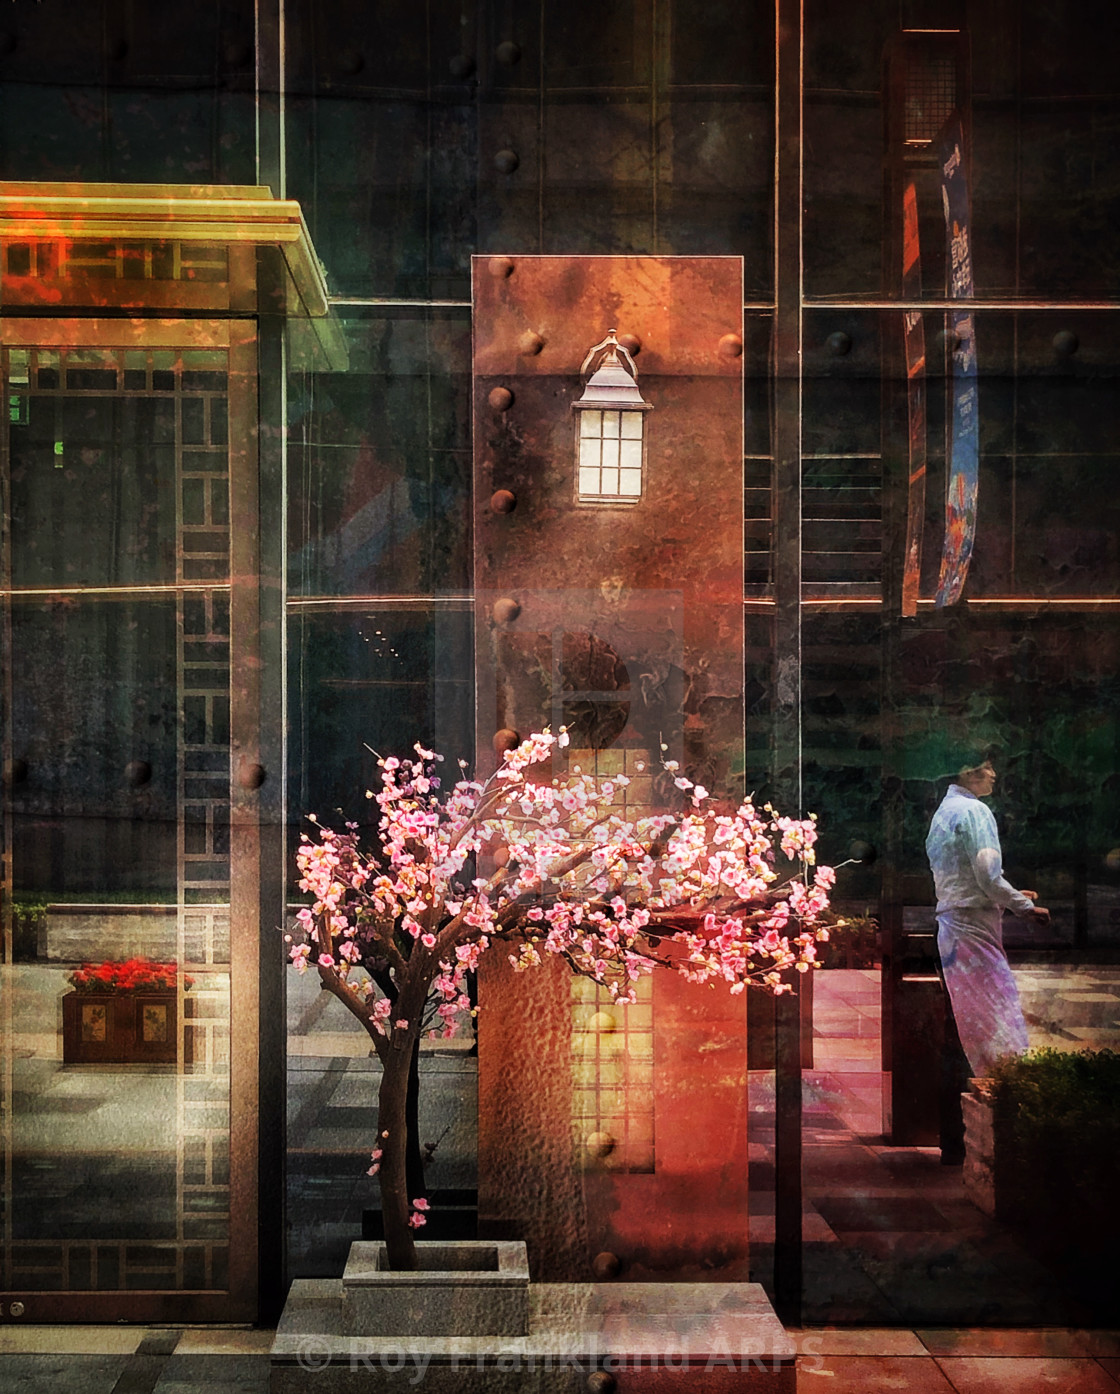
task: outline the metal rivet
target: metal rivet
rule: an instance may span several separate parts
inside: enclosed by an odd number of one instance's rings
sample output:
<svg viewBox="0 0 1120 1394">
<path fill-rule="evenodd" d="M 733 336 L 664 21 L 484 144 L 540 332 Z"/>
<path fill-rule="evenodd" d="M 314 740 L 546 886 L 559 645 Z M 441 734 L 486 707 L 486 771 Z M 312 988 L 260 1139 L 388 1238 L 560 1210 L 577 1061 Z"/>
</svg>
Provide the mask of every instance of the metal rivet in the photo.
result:
<svg viewBox="0 0 1120 1394">
<path fill-rule="evenodd" d="M 500 624 L 510 623 L 518 618 L 521 612 L 521 606 L 514 598 L 504 597 L 495 602 L 492 608 L 492 614 L 495 621 Z"/>
<path fill-rule="evenodd" d="M 142 760 L 134 760 L 127 764 L 125 770 L 125 780 L 132 787 L 140 787 L 149 783 L 152 777 L 152 768 L 149 762 Z"/>
<path fill-rule="evenodd" d="M 1115 847 L 1108 852 L 1104 858 L 1104 864 L 1106 868 L 1113 872 L 1120 871 L 1120 847 Z"/>
<path fill-rule="evenodd" d="M 606 1011 L 600 1011 L 595 1013 L 591 1020 L 591 1028 L 600 1033 L 609 1033 L 615 1031 L 617 1023 L 613 1015 Z"/>
<path fill-rule="evenodd" d="M 624 348 L 633 356 L 639 355 L 642 346 L 640 338 L 636 335 L 626 333 L 617 335 L 617 341 L 620 346 Z"/>
<path fill-rule="evenodd" d="M 621 1261 L 617 1255 L 609 1251 L 604 1251 L 595 1256 L 591 1263 L 592 1272 L 597 1279 L 602 1280 L 615 1277 L 621 1270 Z"/>
<path fill-rule="evenodd" d="M 826 338 L 826 346 L 831 354 L 838 357 L 847 355 L 852 347 L 852 339 L 845 331 L 835 331 Z"/>
<path fill-rule="evenodd" d="M 1054 350 L 1059 356 L 1066 357 L 1072 356 L 1079 349 L 1079 337 L 1070 330 L 1062 330 L 1055 334 L 1052 341 Z"/>
<path fill-rule="evenodd" d="M 494 167 L 501 174 L 509 175 L 516 171 L 519 166 L 519 157 L 514 149 L 506 148 L 497 152 L 494 157 Z"/>
<path fill-rule="evenodd" d="M 262 786 L 267 776 L 265 769 L 260 763 L 244 762 L 239 766 L 238 775 L 238 782 L 244 789 L 255 790 Z"/>
<path fill-rule="evenodd" d="M 507 489 L 498 489 L 491 495 L 490 504 L 492 511 L 499 514 L 507 514 L 512 512 L 516 506 L 517 500 L 513 492 Z"/>
<path fill-rule="evenodd" d="M 729 333 L 719 339 L 719 352 L 726 357 L 733 358 L 741 356 L 743 349 L 743 343 L 740 335 Z"/>
<path fill-rule="evenodd" d="M 877 859 L 877 850 L 871 843 L 861 840 L 855 840 L 850 843 L 848 851 L 849 858 L 857 862 L 869 865 Z"/>
<path fill-rule="evenodd" d="M 489 274 L 497 279 L 507 278 L 513 273 L 514 264 L 511 258 L 496 256 L 490 258 L 488 264 Z"/>
<path fill-rule="evenodd" d="M 20 1301 L 12 1301 L 9 1306 L 10 1315 L 14 1317 L 21 1317 L 25 1311 L 25 1305 Z"/>
<path fill-rule="evenodd" d="M 459 54 L 452 57 L 449 63 L 449 69 L 453 77 L 461 79 L 467 78 L 474 72 L 475 66 L 474 59 L 468 54 Z"/>
<path fill-rule="evenodd" d="M 588 1155 L 595 1159 L 603 1159 L 609 1156 L 615 1149 L 616 1141 L 612 1134 L 606 1131 L 597 1131 L 587 1137 L 585 1144 Z"/>
<path fill-rule="evenodd" d="M 339 56 L 337 62 L 338 69 L 343 73 L 352 76 L 359 74 L 365 66 L 364 56 L 356 50 L 345 50 Z"/>
<path fill-rule="evenodd" d="M 27 761 L 21 758 L 15 758 L 6 763 L 4 772 L 5 776 L 5 782 L 12 785 L 24 782 L 29 776 L 29 766 Z"/>
<path fill-rule="evenodd" d="M 520 743 L 520 737 L 517 731 L 511 728 L 503 728 L 496 732 L 492 739 L 492 747 L 495 752 L 500 754 L 507 750 L 515 749 Z"/>
<path fill-rule="evenodd" d="M 617 1378 L 607 1370 L 597 1370 L 590 1373 L 586 1382 L 586 1388 L 589 1394 L 615 1394 L 618 1388 Z"/>
<path fill-rule="evenodd" d="M 544 346 L 544 339 L 534 331 L 527 331 L 519 338 L 518 345 L 520 353 L 527 356 L 534 356 L 539 354 Z"/>
<path fill-rule="evenodd" d="M 514 399 L 513 393 L 507 387 L 494 387 L 488 395 L 488 403 L 493 410 L 500 412 L 506 411 L 512 406 Z"/>
<path fill-rule="evenodd" d="M 496 56 L 499 62 L 511 66 L 519 61 L 521 54 L 520 47 L 513 40 L 502 41 L 497 47 Z"/>
</svg>

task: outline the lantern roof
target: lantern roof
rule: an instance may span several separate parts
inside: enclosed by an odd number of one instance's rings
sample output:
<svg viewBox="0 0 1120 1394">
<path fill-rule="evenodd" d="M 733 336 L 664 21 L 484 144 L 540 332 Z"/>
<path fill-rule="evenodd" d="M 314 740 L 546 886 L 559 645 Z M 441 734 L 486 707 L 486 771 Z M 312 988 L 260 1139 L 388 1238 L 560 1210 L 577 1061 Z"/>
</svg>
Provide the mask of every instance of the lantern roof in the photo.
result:
<svg viewBox="0 0 1120 1394">
<path fill-rule="evenodd" d="M 647 411 L 652 409 L 652 405 L 643 399 L 636 383 L 637 372 L 631 353 L 617 341 L 616 330 L 610 329 L 605 339 L 589 351 L 581 369 L 581 375 L 585 374 L 598 358 L 598 364 L 586 384 L 583 396 L 573 404 L 573 409 L 614 409 Z"/>
</svg>

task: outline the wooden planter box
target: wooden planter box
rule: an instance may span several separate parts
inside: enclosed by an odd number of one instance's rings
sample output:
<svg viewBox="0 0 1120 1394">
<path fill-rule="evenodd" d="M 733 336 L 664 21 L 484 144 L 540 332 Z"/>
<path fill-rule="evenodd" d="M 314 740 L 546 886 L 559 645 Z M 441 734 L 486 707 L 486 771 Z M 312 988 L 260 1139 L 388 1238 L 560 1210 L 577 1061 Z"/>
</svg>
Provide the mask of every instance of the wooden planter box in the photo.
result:
<svg viewBox="0 0 1120 1394">
<path fill-rule="evenodd" d="M 74 991 L 63 997 L 63 1060 L 65 1064 L 177 1063 L 178 1001 L 176 992 L 152 992 L 129 994 L 89 993 Z"/>
</svg>

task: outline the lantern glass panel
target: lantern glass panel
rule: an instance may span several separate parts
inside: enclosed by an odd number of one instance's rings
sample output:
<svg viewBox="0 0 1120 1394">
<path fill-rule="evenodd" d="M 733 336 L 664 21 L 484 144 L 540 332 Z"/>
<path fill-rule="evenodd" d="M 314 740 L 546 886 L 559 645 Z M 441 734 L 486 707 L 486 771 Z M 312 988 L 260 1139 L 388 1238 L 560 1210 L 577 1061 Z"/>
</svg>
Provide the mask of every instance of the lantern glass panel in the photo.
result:
<svg viewBox="0 0 1120 1394">
<path fill-rule="evenodd" d="M 577 430 L 578 454 L 578 496 L 585 500 L 606 500 L 612 498 L 632 502 L 640 499 L 642 494 L 644 413 L 627 409 L 580 409 Z"/>
</svg>

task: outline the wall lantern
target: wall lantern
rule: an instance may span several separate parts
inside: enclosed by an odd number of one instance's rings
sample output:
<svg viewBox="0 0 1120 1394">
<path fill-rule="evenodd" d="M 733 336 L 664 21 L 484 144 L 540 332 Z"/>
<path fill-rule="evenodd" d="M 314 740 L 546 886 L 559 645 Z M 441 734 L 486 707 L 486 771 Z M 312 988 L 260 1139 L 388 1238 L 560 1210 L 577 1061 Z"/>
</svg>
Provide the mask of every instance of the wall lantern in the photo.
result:
<svg viewBox="0 0 1120 1394">
<path fill-rule="evenodd" d="M 580 501 L 638 502 L 643 492 L 644 456 L 644 416 L 653 406 L 642 398 L 636 382 L 637 373 L 631 353 L 617 341 L 616 330 L 610 329 L 606 338 L 589 351 L 580 370 L 581 377 L 591 373 L 581 398 L 574 402 L 577 470 L 577 496 Z"/>
</svg>

